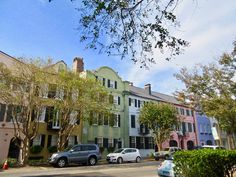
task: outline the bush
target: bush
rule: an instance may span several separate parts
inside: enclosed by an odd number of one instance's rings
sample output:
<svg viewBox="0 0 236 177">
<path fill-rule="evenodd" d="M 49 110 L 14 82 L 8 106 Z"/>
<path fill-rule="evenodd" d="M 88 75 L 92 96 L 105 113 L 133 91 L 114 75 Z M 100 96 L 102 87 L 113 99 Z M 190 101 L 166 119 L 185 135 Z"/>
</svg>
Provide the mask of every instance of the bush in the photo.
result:
<svg viewBox="0 0 236 177">
<path fill-rule="evenodd" d="M 175 165 L 174 170 L 177 177 L 229 177 L 233 177 L 233 173 L 236 169 L 235 170 L 236 160 L 236 151 L 220 150 L 202 149 L 204 150 L 183 151 L 179 151 L 174 154 L 174 163 Z"/>
<path fill-rule="evenodd" d="M 115 148 L 116 147 L 108 147 L 107 150 L 109 153 L 114 152 Z"/>
<path fill-rule="evenodd" d="M 57 146 L 50 146 L 49 145 L 48 150 L 50 153 L 54 153 L 57 152 Z"/>
<path fill-rule="evenodd" d="M 42 146 L 38 145 L 34 145 L 30 147 L 30 151 L 32 154 L 36 154 L 41 152 L 43 148 Z"/>
</svg>

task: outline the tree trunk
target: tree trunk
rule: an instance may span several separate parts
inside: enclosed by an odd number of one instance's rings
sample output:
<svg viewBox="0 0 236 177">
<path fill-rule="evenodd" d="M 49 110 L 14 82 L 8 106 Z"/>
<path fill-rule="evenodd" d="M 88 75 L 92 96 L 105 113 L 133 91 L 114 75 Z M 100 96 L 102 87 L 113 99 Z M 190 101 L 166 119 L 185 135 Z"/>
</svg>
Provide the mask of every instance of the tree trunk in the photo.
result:
<svg viewBox="0 0 236 177">
<path fill-rule="evenodd" d="M 24 141 L 23 139 L 21 150 L 22 148 L 21 154 L 22 152 L 21 156 L 21 160 L 20 163 L 24 166 L 28 164 L 29 153 L 30 143 L 28 142 L 30 142 L 29 138 L 24 138 Z"/>
</svg>

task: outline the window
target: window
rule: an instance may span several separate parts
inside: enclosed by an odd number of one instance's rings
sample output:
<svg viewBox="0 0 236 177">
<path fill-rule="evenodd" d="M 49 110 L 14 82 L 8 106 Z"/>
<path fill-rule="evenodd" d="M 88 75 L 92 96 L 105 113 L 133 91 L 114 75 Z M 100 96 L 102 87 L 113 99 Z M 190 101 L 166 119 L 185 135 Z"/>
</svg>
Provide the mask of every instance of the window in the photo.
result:
<svg viewBox="0 0 236 177">
<path fill-rule="evenodd" d="M 138 100 L 138 108 L 140 108 L 141 104 L 141 102 L 142 101 Z"/>
<path fill-rule="evenodd" d="M 120 116 L 121 115 L 117 114 L 112 115 L 114 116 L 114 127 L 120 127 Z"/>
<path fill-rule="evenodd" d="M 190 116 L 190 110 L 188 109 L 186 109 L 186 115 L 189 116 Z"/>
<path fill-rule="evenodd" d="M 135 124 L 135 115 L 131 115 L 131 128 L 135 128 L 136 127 Z"/>
<path fill-rule="evenodd" d="M 56 146 L 57 145 L 57 141 L 58 137 L 57 135 L 52 135 L 51 142 L 51 146 Z"/>
<path fill-rule="evenodd" d="M 55 98 L 57 89 L 57 85 L 55 84 L 51 84 L 49 85 L 48 98 Z"/>
<path fill-rule="evenodd" d="M 76 145 L 75 144 L 75 136 L 69 136 L 68 141 L 68 146 Z"/>
<path fill-rule="evenodd" d="M 109 124 L 109 120 L 108 115 L 104 115 L 104 125 L 108 125 Z"/>
<path fill-rule="evenodd" d="M 98 139 L 97 137 L 97 143 L 99 147 L 103 147 L 103 138 L 99 137 Z"/>
<path fill-rule="evenodd" d="M 114 96 L 113 104 L 114 103 L 116 105 L 120 105 L 120 96 Z"/>
<path fill-rule="evenodd" d="M 185 110 L 182 108 L 180 108 L 180 113 L 181 115 L 185 115 Z"/>
<path fill-rule="evenodd" d="M 56 114 L 55 119 L 53 119 L 52 124 L 52 128 L 57 129 L 61 128 L 60 127 L 59 115 L 59 111 L 57 111 Z"/>
<path fill-rule="evenodd" d="M 93 125 L 98 125 L 98 114 L 94 112 L 93 115 Z"/>
<path fill-rule="evenodd" d="M 144 137 L 140 137 L 140 149 L 144 149 L 145 147 L 145 141 Z"/>
<path fill-rule="evenodd" d="M 182 130 L 184 134 L 186 131 L 186 123 L 184 122 L 182 122 Z"/>
<path fill-rule="evenodd" d="M 113 140 L 114 139 L 110 138 L 108 140 L 108 147 L 113 147 Z"/>
<path fill-rule="evenodd" d="M 129 106 L 137 107 L 137 99 L 129 98 Z"/>
<path fill-rule="evenodd" d="M 136 142 L 135 137 L 132 137 L 131 135 L 130 140 L 130 146 L 131 148 L 135 148 L 136 146 Z"/>
<path fill-rule="evenodd" d="M 58 87 L 56 91 L 56 96 L 55 94 L 56 99 L 58 99 L 63 100 L 64 96 L 64 89 L 62 87 Z"/>
<path fill-rule="evenodd" d="M 41 145 L 41 135 L 37 135 L 33 140 L 33 145 Z"/>
<path fill-rule="evenodd" d="M 46 107 L 43 107 L 40 109 L 39 122 L 44 122 L 46 113 Z"/>
<path fill-rule="evenodd" d="M 100 114 L 98 116 L 98 125 L 103 125 L 103 116 L 104 115 Z"/>
<path fill-rule="evenodd" d="M 49 97 L 48 96 L 48 85 L 46 84 L 42 84 L 39 89 L 39 96 L 45 98 Z"/>
<path fill-rule="evenodd" d="M 192 132 L 192 124 L 190 123 L 188 123 L 188 132 Z"/>
<path fill-rule="evenodd" d="M 154 142 L 153 137 L 149 137 L 148 140 L 148 145 L 150 149 L 153 149 L 154 147 Z"/>
</svg>

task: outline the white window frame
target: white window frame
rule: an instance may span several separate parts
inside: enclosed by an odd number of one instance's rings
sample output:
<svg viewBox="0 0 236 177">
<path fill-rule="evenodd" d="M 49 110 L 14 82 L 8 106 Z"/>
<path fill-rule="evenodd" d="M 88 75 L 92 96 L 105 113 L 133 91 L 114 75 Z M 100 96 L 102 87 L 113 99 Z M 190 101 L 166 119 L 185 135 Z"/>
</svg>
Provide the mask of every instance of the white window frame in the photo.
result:
<svg viewBox="0 0 236 177">
<path fill-rule="evenodd" d="M 118 127 L 119 125 L 119 118 L 118 120 L 119 115 L 117 114 L 115 114 L 114 121 L 114 126 L 112 127 Z"/>
<path fill-rule="evenodd" d="M 113 147 L 113 138 L 109 138 L 108 141 L 108 147 Z"/>
<path fill-rule="evenodd" d="M 103 137 L 97 137 L 97 143 L 99 147 L 103 147 Z"/>
<path fill-rule="evenodd" d="M 46 108 L 47 107 L 43 107 L 40 109 L 39 122 L 45 122 Z"/>
<path fill-rule="evenodd" d="M 52 128 L 55 129 L 59 129 L 60 127 L 59 113 L 59 111 L 57 111 L 55 119 L 52 120 Z"/>
</svg>

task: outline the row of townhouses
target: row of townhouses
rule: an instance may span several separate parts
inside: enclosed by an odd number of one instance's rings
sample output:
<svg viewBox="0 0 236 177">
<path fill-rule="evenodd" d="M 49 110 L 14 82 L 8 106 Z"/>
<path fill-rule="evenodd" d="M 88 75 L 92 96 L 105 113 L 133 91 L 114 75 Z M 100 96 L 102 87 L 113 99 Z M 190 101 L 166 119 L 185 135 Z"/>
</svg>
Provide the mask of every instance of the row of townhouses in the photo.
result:
<svg viewBox="0 0 236 177">
<path fill-rule="evenodd" d="M 216 133 L 219 132 L 219 127 L 216 120 L 212 121 L 205 116 L 197 113 L 193 110 L 183 105 L 172 96 L 152 91 L 151 84 L 147 84 L 142 88 L 136 87 L 131 82 L 123 81 L 116 71 L 111 68 L 104 66 L 92 71 L 84 70 L 84 66 L 83 59 L 75 58 L 73 61 L 73 70 L 76 72 L 80 72 L 84 77 L 99 79 L 109 93 L 113 95 L 113 101 L 116 118 L 114 122 L 114 126 L 109 126 L 109 120 L 105 117 L 99 117 L 96 114 L 92 125 L 84 121 L 78 122 L 69 139 L 67 145 L 73 145 L 79 143 L 95 143 L 107 150 L 110 147 L 115 148 L 128 147 L 139 148 L 142 156 L 148 156 L 157 149 L 152 135 L 148 128 L 139 124 L 139 113 L 144 103 L 149 101 L 169 103 L 173 104 L 176 108 L 181 119 L 181 124 L 179 128 L 173 131 L 169 139 L 163 143 L 163 147 L 177 146 L 183 149 L 193 149 L 193 147 L 198 145 L 209 144 L 209 145 L 217 143 L 217 138 L 221 137 L 226 138 L 226 137 Z M 50 154 L 48 150 L 51 146 L 56 146 L 58 137 L 57 133 L 60 125 L 59 120 L 55 120 L 49 123 L 49 117 L 48 117 L 51 107 L 45 107 L 44 110 L 40 116 L 40 122 L 38 134 L 35 139 L 31 142 L 31 145 L 41 145 L 43 148 L 41 152 L 37 154 L 31 154 L 30 158 L 34 159 L 41 158 L 47 159 Z M 0 155 L 0 161 L 5 159 L 8 157 L 13 157 L 17 158 L 19 154 L 19 148 L 15 145 L 14 132 L 13 125 L 11 121 L 11 107 L 2 103 L 0 105 L 0 144 L 1 148 Z M 8 67 L 14 69 L 14 64 L 18 60 L 5 53 L 0 51 L 0 62 L 4 63 Z M 67 67 L 64 61 L 60 61 L 51 66 L 56 70 Z M 50 91 L 50 86 L 48 92 L 44 94 L 44 97 L 53 97 L 56 93 Z M 227 141 L 223 139 L 223 144 L 227 149 Z M 215 133 L 212 132 L 212 127 L 215 128 Z"/>
</svg>

